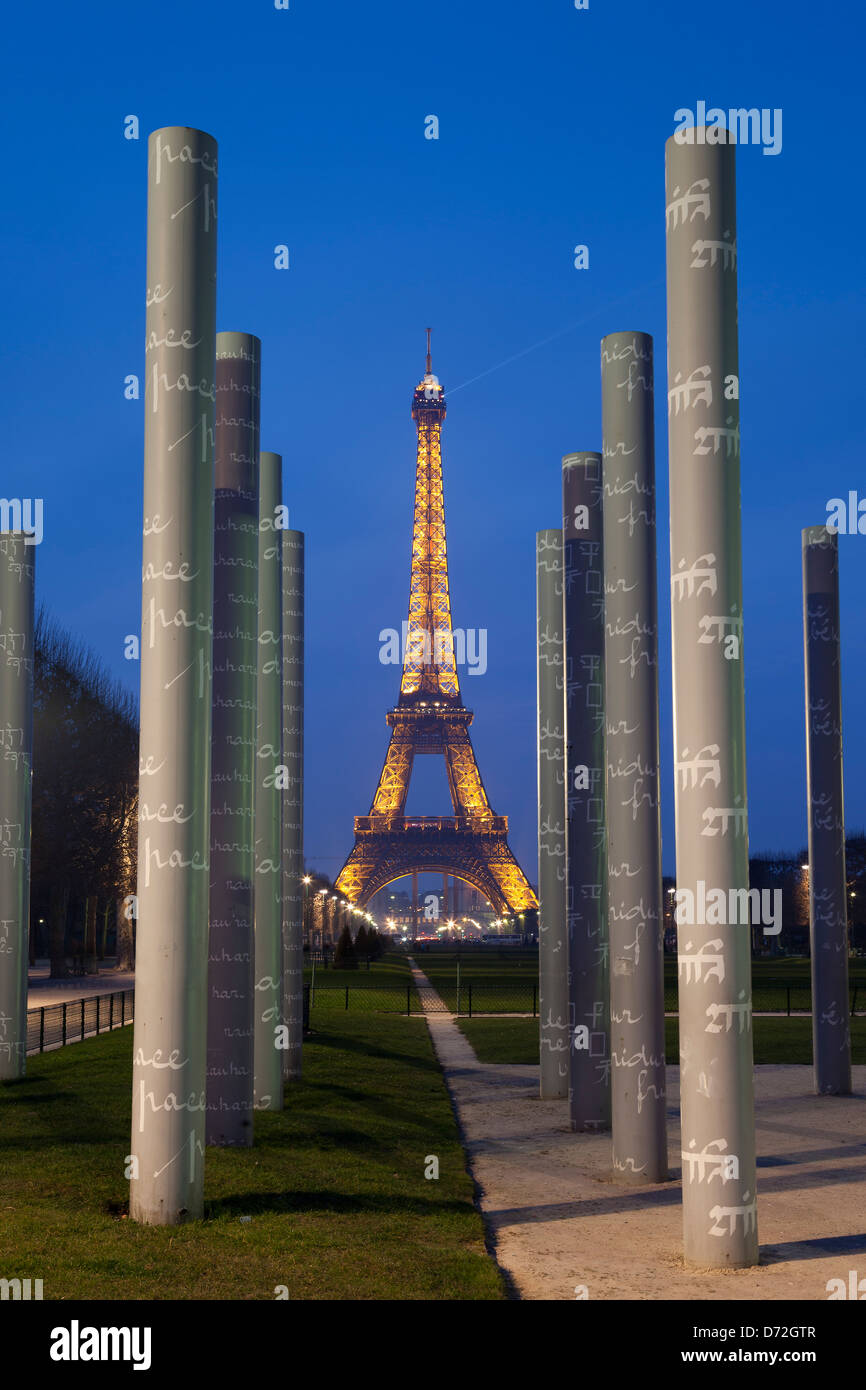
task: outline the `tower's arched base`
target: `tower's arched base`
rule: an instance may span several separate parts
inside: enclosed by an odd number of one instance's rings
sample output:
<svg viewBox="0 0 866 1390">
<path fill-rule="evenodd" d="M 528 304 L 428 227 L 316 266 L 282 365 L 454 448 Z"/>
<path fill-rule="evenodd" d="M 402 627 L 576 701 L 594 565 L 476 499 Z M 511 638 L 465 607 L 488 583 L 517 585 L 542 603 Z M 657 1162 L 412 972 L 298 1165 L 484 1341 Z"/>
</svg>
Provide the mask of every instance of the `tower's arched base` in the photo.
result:
<svg viewBox="0 0 866 1390">
<path fill-rule="evenodd" d="M 335 887 L 353 903 L 363 907 L 375 893 L 394 880 L 417 871 L 450 874 L 463 879 L 481 892 L 499 914 L 517 914 L 537 907 L 537 899 L 507 843 L 507 818 L 491 816 L 489 825 L 480 825 L 467 817 L 366 817 L 355 817 L 355 845 L 337 879 Z"/>
<path fill-rule="evenodd" d="M 408 619 L 404 639 L 403 669 L 398 703 L 385 717 L 392 733 L 369 816 L 355 818 L 355 844 L 335 884 L 351 902 L 361 907 L 385 884 L 411 873 L 423 871 L 457 875 L 477 888 L 501 916 L 537 909 L 537 898 L 507 843 L 507 818 L 493 813 L 478 768 L 469 732 L 473 713 L 462 704 L 457 670 L 459 649 L 452 626 L 447 561 L 440 433 L 446 411 L 443 388 L 431 371 L 429 328 L 426 373 L 413 395 L 412 416 L 417 426 L 416 477 Z M 407 817 L 404 813 L 415 756 L 436 755 L 444 757 L 454 817 Z"/>
</svg>

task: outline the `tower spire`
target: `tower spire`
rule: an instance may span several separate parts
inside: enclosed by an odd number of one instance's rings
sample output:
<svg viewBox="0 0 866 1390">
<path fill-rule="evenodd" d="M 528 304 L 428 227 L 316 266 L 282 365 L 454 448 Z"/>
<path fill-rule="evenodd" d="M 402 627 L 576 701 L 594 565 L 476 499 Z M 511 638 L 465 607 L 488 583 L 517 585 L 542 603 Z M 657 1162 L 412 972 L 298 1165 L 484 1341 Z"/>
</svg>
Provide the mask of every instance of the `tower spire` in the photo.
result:
<svg viewBox="0 0 866 1390">
<path fill-rule="evenodd" d="M 355 844 L 336 880 L 337 890 L 356 904 L 365 904 L 380 888 L 409 872 L 453 873 L 478 888 L 497 913 L 536 911 L 537 899 L 507 842 L 507 817 L 495 815 L 483 784 L 469 733 L 473 713 L 463 705 L 457 673 L 457 649 L 450 608 L 440 433 L 446 410 L 443 387 L 432 372 L 431 329 L 427 328 L 427 374 L 415 388 L 411 415 L 417 426 L 416 469 L 408 621 L 404 627 L 403 667 L 397 704 L 385 716 L 391 735 L 379 781 L 368 815 L 355 818 Z M 439 754 L 444 760 L 454 816 L 406 817 L 407 797 L 416 756 Z"/>
</svg>

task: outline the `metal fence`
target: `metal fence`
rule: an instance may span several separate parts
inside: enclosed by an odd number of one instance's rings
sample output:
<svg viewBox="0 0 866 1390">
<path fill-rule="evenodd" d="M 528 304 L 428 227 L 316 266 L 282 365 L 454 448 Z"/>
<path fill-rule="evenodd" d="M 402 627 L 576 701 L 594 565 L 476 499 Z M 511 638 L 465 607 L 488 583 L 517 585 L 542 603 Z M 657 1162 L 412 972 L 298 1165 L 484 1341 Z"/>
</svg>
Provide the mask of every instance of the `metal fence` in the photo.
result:
<svg viewBox="0 0 866 1390">
<path fill-rule="evenodd" d="M 127 1024 L 134 1018 L 134 988 L 64 1002 L 29 1010 L 27 1016 L 27 1055 L 63 1046 Z"/>
<path fill-rule="evenodd" d="M 415 985 L 386 985 L 380 986 L 360 984 L 343 985 L 321 984 L 317 981 L 314 988 L 306 986 L 310 993 L 310 1016 L 339 1011 L 397 1013 L 403 1015 L 422 1012 Z"/>
<path fill-rule="evenodd" d="M 525 1014 L 536 1016 L 538 1009 L 538 985 L 525 981 L 510 983 L 501 980 L 494 982 L 462 981 L 459 990 L 454 980 L 437 984 L 434 989 L 450 1012 L 475 1016 L 483 1014 Z M 772 1014 L 790 1016 L 811 1014 L 811 986 L 809 981 L 793 982 L 758 978 L 753 983 L 753 1013 Z M 866 1011 L 866 980 L 858 978 L 850 980 L 849 996 L 851 1016 Z M 665 1013 L 678 1014 L 678 998 L 677 981 L 673 979 L 665 982 Z M 420 990 L 422 996 L 428 991 Z"/>
<path fill-rule="evenodd" d="M 752 981 L 752 1004 L 753 1014 L 773 1014 L 789 1016 L 800 1014 L 811 1015 L 811 985 L 809 981 L 795 982 L 758 978 Z M 855 1015 L 859 1004 L 861 1010 L 866 1008 L 866 980 L 856 978 L 849 981 L 850 1014 Z M 665 1012 L 678 1013 L 678 997 L 676 981 L 665 981 Z"/>
<path fill-rule="evenodd" d="M 458 1015 L 475 1016 L 491 1014 L 520 1014 L 536 1017 L 538 1008 L 538 982 L 521 981 L 513 983 L 462 981 L 459 988 L 455 982 L 437 985 L 436 990 L 446 1009 Z"/>
<path fill-rule="evenodd" d="M 419 1016 L 426 1012 L 447 1012 L 470 1017 L 500 1014 L 538 1016 L 538 984 L 524 981 L 512 984 L 465 981 L 458 988 L 455 982 L 429 987 L 415 985 L 331 984 L 316 984 L 313 989 L 308 983 L 304 988 L 304 1031 L 308 1031 L 311 1017 L 336 1012 L 386 1013 Z M 27 1055 L 59 1047 L 129 1024 L 134 1018 L 134 988 L 28 1010 Z M 760 980 L 753 986 L 753 1012 L 757 1014 L 808 1015 L 811 1011 L 810 984 Z M 850 1011 L 866 1010 L 866 980 L 855 979 L 850 984 Z M 676 981 L 665 984 L 665 1012 L 676 1015 L 678 1008 Z"/>
<path fill-rule="evenodd" d="M 317 982 L 311 997 L 311 1015 L 339 1011 L 399 1013 L 407 1016 L 420 1015 L 426 1012 L 449 1012 L 469 1015 L 492 1013 L 537 1014 L 538 986 L 524 983 L 508 986 L 467 983 L 457 990 L 456 986 L 426 987 L 413 984 L 380 986 L 354 985 L 321 985 Z"/>
<path fill-rule="evenodd" d="M 459 986 L 453 981 L 429 987 L 412 985 L 321 984 L 317 981 L 311 1000 L 311 1013 L 317 1016 L 329 1012 L 383 1012 L 410 1015 L 426 1012 L 449 1012 L 470 1017 L 500 1014 L 538 1016 L 538 984 L 524 981 L 513 983 L 464 981 Z M 760 980 L 753 985 L 753 1013 L 787 1016 L 808 1015 L 811 1011 L 811 989 L 809 983 Z M 866 1010 L 866 980 L 851 981 L 850 992 L 850 1014 Z M 678 1012 L 677 986 L 674 980 L 665 984 L 665 1012 L 674 1015 Z"/>
<path fill-rule="evenodd" d="M 27 1051 L 28 1055 L 54 1049 L 131 1023 L 134 1018 L 134 987 L 124 991 L 117 991 L 28 1010 L 27 1020 L 28 1024 Z M 310 985 L 303 987 L 303 1030 L 308 1033 L 310 1026 Z"/>
</svg>

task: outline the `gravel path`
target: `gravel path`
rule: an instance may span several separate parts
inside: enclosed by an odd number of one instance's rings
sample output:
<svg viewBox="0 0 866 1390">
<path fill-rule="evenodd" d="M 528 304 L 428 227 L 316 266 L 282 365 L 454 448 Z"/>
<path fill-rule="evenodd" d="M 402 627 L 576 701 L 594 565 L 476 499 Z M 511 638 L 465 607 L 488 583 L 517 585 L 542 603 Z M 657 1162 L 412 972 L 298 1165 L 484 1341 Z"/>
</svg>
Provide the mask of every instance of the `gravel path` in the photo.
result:
<svg viewBox="0 0 866 1390">
<path fill-rule="evenodd" d="M 538 1066 L 483 1065 L 449 1013 L 428 1011 L 427 1022 L 459 1122 L 470 1168 L 480 1191 L 480 1205 L 497 1259 L 519 1297 L 528 1299 L 753 1300 L 825 1300 L 830 1278 L 866 1277 L 866 1066 L 853 1068 L 855 1095 L 841 1099 L 812 1095 L 812 1067 L 772 1065 L 755 1068 L 760 1264 L 754 1269 L 726 1272 L 685 1269 L 681 1252 L 679 1067 L 667 1067 L 670 1166 L 676 1180 L 638 1189 L 610 1179 L 610 1136 L 571 1133 L 565 1100 L 542 1102 L 538 1097 Z M 412 964 L 417 985 L 431 989 L 428 979 Z"/>
</svg>

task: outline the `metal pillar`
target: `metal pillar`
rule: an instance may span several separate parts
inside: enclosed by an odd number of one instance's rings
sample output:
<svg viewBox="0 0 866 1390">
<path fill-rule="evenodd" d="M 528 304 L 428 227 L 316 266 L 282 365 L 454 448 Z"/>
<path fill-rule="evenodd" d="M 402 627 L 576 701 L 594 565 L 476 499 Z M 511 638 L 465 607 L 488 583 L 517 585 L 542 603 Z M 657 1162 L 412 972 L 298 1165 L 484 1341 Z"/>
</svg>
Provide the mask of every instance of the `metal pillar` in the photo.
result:
<svg viewBox="0 0 866 1390">
<path fill-rule="evenodd" d="M 261 452 L 259 477 L 257 730 L 255 808 L 256 875 L 254 900 L 255 932 L 254 1102 L 256 1109 L 281 1110 L 283 1102 L 282 1062 L 277 1044 L 282 1017 L 282 768 L 283 764 L 282 703 L 282 530 L 277 526 L 282 495 L 282 459 L 276 452 Z"/>
<path fill-rule="evenodd" d="M 752 1050 L 750 925 L 715 925 L 716 913 L 702 910 L 709 892 L 738 916 L 749 883 L 744 705 L 737 312 L 735 150 L 732 144 L 681 144 L 672 136 L 666 144 L 666 220 L 673 685 L 675 772 L 680 1055 L 685 1259 L 690 1263 L 720 1267 L 752 1266 L 758 1257 Z"/>
<path fill-rule="evenodd" d="M 611 972 L 611 1098 L 614 1175 L 632 1183 L 654 1183 L 667 1177 L 663 954 L 664 929 L 662 891 L 659 773 L 658 658 L 653 380 L 653 343 L 650 335 L 638 332 L 608 334 L 601 343 L 604 516 L 608 907 Z"/>
<path fill-rule="evenodd" d="M 255 974 L 254 963 L 255 797 L 258 651 L 259 431 L 261 344 L 253 335 L 223 331 L 216 338 L 216 410 L 211 868 L 207 1048 L 207 1143 L 222 1146 L 249 1146 L 253 1140 Z"/>
<path fill-rule="evenodd" d="M 163 128 L 149 137 L 143 551 L 137 921 L 130 1205 L 130 1217 L 146 1224 L 174 1224 L 203 1215 L 210 804 L 213 507 L 215 364 L 217 146 L 210 135 L 187 128 Z"/>
<path fill-rule="evenodd" d="M 809 887 L 811 954 L 813 1055 L 816 1092 L 827 1095 L 851 1094 L 851 1066 L 846 867 L 844 815 L 838 557 L 838 535 L 823 525 L 803 530 L 804 641 L 809 825 Z"/>
<path fill-rule="evenodd" d="M 303 841 L 304 711 L 304 533 L 286 529 L 283 534 L 283 723 L 284 761 L 287 768 L 287 784 L 283 798 L 283 1020 L 288 1030 L 288 1045 L 282 1056 L 284 1080 L 300 1080 L 302 1071 L 303 1008 L 303 933 L 302 910 Z"/>
<path fill-rule="evenodd" d="M 536 533 L 538 810 L 540 1095 L 543 1100 L 565 1097 L 569 1092 L 568 964 L 566 926 L 566 824 L 564 721 L 565 717 L 563 635 L 563 532 L 550 529 Z"/>
<path fill-rule="evenodd" d="M 34 538 L 22 532 L 0 532 L 0 748 L 0 837 L 3 841 L 0 856 L 0 1081 L 24 1077 L 26 1064 L 29 933 L 35 624 L 34 619 L 35 563 Z"/>
<path fill-rule="evenodd" d="M 566 887 L 569 1011 L 569 1105 L 571 1126 L 574 1131 L 598 1131 L 610 1128 L 610 1043 L 605 800 L 605 724 L 604 577 L 602 455 L 591 452 L 569 454 L 562 459 L 564 584 L 563 617 L 565 673 Z"/>
</svg>

